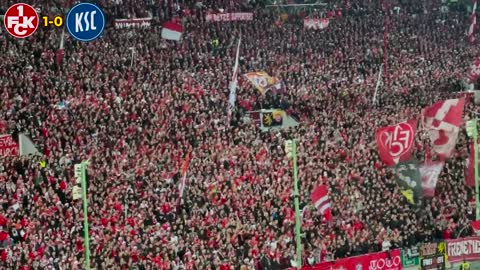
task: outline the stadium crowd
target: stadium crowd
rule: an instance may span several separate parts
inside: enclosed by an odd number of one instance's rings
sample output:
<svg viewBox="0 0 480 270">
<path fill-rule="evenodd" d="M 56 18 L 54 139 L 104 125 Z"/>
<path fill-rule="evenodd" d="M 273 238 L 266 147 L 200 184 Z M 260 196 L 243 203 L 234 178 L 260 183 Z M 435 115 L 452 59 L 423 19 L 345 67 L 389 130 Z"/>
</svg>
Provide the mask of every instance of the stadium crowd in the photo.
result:
<svg viewBox="0 0 480 270">
<path fill-rule="evenodd" d="M 0 41 L 0 134 L 28 133 L 42 154 L 37 156 L 0 157 L 0 269 L 84 269 L 82 200 L 72 200 L 72 189 L 75 184 L 73 164 L 88 159 L 88 203 L 92 264 L 97 269 L 280 269 L 290 268 L 295 257 L 294 224 L 291 165 L 283 150 L 285 139 L 299 139 L 299 180 L 305 265 L 381 250 L 382 242 L 388 241 L 395 247 L 407 247 L 423 241 L 456 237 L 472 218 L 472 190 L 464 185 L 465 160 L 468 154 L 465 130 L 460 133 L 455 156 L 449 160 L 440 177 L 435 196 L 420 208 L 410 205 L 398 190 L 392 170 L 384 166 L 377 155 L 374 134 L 376 128 L 406 120 L 419 114 L 422 108 L 443 98 L 455 97 L 472 59 L 479 55 L 479 47 L 466 42 L 464 37 L 469 21 L 464 11 L 442 10 L 440 1 L 390 1 L 388 77 L 379 89 L 377 106 L 372 104 L 377 78 L 384 62 L 384 11 L 378 1 L 364 0 L 330 3 L 328 11 L 334 10 L 328 29 L 314 31 L 303 28 L 302 15 L 321 16 L 319 11 L 292 12 L 280 19 L 282 11 L 231 1 L 97 1 L 107 14 L 109 24 L 102 37 L 94 42 L 82 44 L 65 35 L 65 57 L 59 66 L 56 61 L 61 29 L 40 30 L 24 41 L 14 39 L 3 31 Z M 241 35 L 241 72 L 264 71 L 283 79 L 287 89 L 284 93 L 262 95 L 245 82 L 240 83 L 236 112 L 231 119 L 227 116 L 228 92 L 237 41 Z M 263 134 L 256 125 L 242 121 L 247 111 L 274 107 L 280 104 L 299 119 L 300 127 Z M 142 17 L 152 14 L 161 22 L 175 16 L 181 17 L 185 31 L 180 42 L 161 40 L 159 25 L 140 29 L 115 29 L 111 24 L 113 18 Z M 319 184 L 329 185 L 333 220 L 328 222 L 311 206 L 310 191 Z M 205 13 L 220 8 L 227 10 L 253 10 L 254 21 L 205 23 Z M 188 185 L 181 204 L 177 202 L 182 163 L 190 152 L 192 157 L 187 175 Z M 428 141 L 420 129 L 417 136 L 415 155 L 421 160 L 429 154 Z M 470 101 L 467 109 L 476 110 Z M 54 8 L 56 1 L 46 1 Z"/>
</svg>

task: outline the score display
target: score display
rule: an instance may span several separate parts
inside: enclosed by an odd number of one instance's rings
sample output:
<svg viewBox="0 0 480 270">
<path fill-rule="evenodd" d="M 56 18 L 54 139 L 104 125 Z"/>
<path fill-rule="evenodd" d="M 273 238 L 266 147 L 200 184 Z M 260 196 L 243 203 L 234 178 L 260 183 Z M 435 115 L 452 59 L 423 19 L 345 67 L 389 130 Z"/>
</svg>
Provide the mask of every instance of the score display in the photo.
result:
<svg viewBox="0 0 480 270">
<path fill-rule="evenodd" d="M 422 270 L 439 269 L 445 269 L 445 263 L 446 265 L 445 256 L 445 242 L 441 242 L 437 243 L 423 244 L 420 248 L 420 262 Z"/>
<path fill-rule="evenodd" d="M 421 260 L 421 264 L 422 270 L 433 269 L 445 269 L 445 260 L 444 255 L 439 255 L 429 258 L 425 258 Z"/>
</svg>

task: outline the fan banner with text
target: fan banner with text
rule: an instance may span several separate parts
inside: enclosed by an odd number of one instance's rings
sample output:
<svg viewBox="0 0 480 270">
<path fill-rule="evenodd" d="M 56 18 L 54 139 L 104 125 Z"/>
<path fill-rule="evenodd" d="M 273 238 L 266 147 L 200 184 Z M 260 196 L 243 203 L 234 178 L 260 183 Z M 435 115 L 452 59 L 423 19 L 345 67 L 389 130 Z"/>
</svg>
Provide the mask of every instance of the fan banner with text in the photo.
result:
<svg viewBox="0 0 480 270">
<path fill-rule="evenodd" d="M 115 28 L 119 29 L 126 28 L 146 28 L 150 27 L 153 21 L 153 19 L 148 17 L 146 18 L 141 18 L 121 19 L 116 19 L 114 20 L 114 24 Z"/>
<path fill-rule="evenodd" d="M 0 156 L 17 156 L 19 153 L 19 146 L 16 141 L 15 141 L 11 135 L 0 135 Z"/>
<path fill-rule="evenodd" d="M 352 257 L 341 259 L 331 262 L 327 262 L 318 264 L 314 266 L 304 267 L 301 269 L 306 270 L 310 269 L 313 270 L 360 270 L 358 269 L 367 270 L 402 270 L 401 253 L 400 249 L 390 250 L 390 255 L 386 252 L 373 253 L 360 256 Z"/>
<path fill-rule="evenodd" d="M 231 21 L 249 21 L 253 20 L 253 13 L 220 13 L 216 14 L 207 14 L 205 18 L 206 22 Z"/>
<path fill-rule="evenodd" d="M 452 239 L 446 240 L 447 244 L 447 250 L 448 260 L 450 263 L 454 263 L 466 261 L 471 261 L 480 260 L 480 237 L 467 237 L 469 238 L 457 239 Z"/>
</svg>

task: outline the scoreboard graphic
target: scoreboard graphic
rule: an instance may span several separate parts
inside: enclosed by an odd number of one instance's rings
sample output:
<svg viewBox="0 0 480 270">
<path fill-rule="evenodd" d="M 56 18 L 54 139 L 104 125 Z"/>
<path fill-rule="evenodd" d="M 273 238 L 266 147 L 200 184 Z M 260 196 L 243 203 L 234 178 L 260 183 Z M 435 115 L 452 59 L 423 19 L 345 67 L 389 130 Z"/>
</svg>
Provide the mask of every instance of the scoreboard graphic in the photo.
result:
<svg viewBox="0 0 480 270">
<path fill-rule="evenodd" d="M 105 17 L 103 11 L 96 5 L 89 3 L 80 3 L 73 6 L 67 14 L 58 14 L 54 16 L 50 16 L 45 14 L 38 14 L 42 11 L 26 3 L 16 3 L 8 8 L 5 14 L 0 14 L 2 20 L 6 31 L 15 38 L 23 39 L 33 35 L 39 27 L 44 28 L 52 27 L 61 28 L 66 27 L 72 37 L 80 41 L 92 41 L 100 37 L 104 30 L 105 26 Z"/>
<path fill-rule="evenodd" d="M 422 270 L 437 269 L 445 269 L 446 265 L 446 255 L 445 242 L 440 242 L 438 243 L 434 243 L 424 244 L 420 246 L 420 262 Z"/>
</svg>

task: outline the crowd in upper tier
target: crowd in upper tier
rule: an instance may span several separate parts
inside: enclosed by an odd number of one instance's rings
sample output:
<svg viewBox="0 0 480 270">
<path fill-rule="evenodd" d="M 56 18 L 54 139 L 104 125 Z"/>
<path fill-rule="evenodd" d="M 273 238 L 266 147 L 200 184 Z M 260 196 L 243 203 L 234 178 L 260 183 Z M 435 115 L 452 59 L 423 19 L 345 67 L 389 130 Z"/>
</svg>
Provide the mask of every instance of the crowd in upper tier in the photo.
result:
<svg viewBox="0 0 480 270">
<path fill-rule="evenodd" d="M 454 157 L 449 159 L 441 175 L 434 198 L 425 201 L 422 210 L 410 205 L 396 187 L 394 172 L 379 160 L 374 139 L 375 128 L 406 120 L 420 113 L 421 109 L 441 99 L 457 97 L 471 60 L 479 56 L 480 47 L 464 40 L 469 22 L 467 12 L 460 8 L 443 8 L 441 1 L 392 0 L 385 11 L 378 0 L 331 1 L 323 10 L 269 8 L 256 1 L 202 1 L 118 0 L 96 2 L 106 13 L 108 24 L 102 37 L 92 42 L 79 42 L 66 35 L 64 61 L 56 62 L 61 29 L 41 29 L 25 40 L 14 39 L 3 30 L 0 36 L 0 134 L 28 134 L 41 153 L 37 156 L 0 157 L 0 269 L 84 269 L 83 221 L 82 200 L 72 200 L 72 190 L 75 185 L 73 164 L 88 159 L 88 216 L 92 267 L 96 269 L 286 269 L 295 259 L 293 185 L 291 164 L 283 150 L 285 139 L 299 140 L 298 163 L 304 265 L 379 250 L 385 240 L 394 247 L 407 247 L 423 241 L 456 237 L 473 217 L 472 190 L 464 185 L 465 160 L 468 155 L 466 133 L 461 130 Z M 227 115 L 229 82 L 231 78 L 237 42 L 241 34 L 240 72 L 263 71 L 284 80 L 286 92 L 261 94 L 243 80 L 237 92 L 237 109 L 231 118 Z M 254 124 L 242 121 L 247 111 L 273 108 L 279 104 L 300 121 L 299 127 L 264 133 Z M 332 204 L 332 221 L 328 222 L 312 205 L 310 195 L 312 188 L 327 183 Z M 254 21 L 206 23 L 205 14 L 219 10 L 254 12 Z M 185 30 L 180 42 L 161 40 L 159 24 L 175 16 L 180 18 Z M 116 29 L 111 25 L 114 18 L 154 16 L 155 23 L 149 28 Z M 388 71 L 378 92 L 378 105 L 373 105 L 372 100 L 384 57 L 384 17 L 389 16 Z M 332 16 L 325 30 L 303 29 L 303 16 L 320 17 Z M 178 205 L 181 166 L 189 152 L 192 157 L 186 178 L 187 185 L 182 202 Z M 43 13 L 65 12 L 64 1 L 35 1 Z M 426 154 L 425 137 L 418 135 L 414 154 L 422 161 Z M 6 10 L 11 1 L 0 1 L 0 9 Z M 476 108 L 469 101 L 465 115 Z"/>
</svg>

